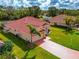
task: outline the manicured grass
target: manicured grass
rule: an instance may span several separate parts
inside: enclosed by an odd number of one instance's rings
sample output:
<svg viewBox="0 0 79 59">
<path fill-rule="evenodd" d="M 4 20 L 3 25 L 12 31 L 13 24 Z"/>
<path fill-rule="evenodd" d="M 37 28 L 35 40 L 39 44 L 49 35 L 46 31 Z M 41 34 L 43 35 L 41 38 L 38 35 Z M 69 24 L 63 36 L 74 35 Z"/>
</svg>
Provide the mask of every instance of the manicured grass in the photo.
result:
<svg viewBox="0 0 79 59">
<path fill-rule="evenodd" d="M 70 32 L 66 32 L 65 29 L 61 28 L 53 27 L 50 28 L 51 31 L 49 35 L 52 39 L 51 40 L 60 44 L 67 47 L 77 50 L 79 50 L 79 31 L 73 30 L 75 31 Z"/>
<path fill-rule="evenodd" d="M 56 57 L 57 56 L 52 55 L 48 52 L 41 48 L 37 46 L 33 47 L 35 48 L 29 49 L 27 46 L 27 42 L 26 42 L 22 39 L 13 35 L 10 33 L 6 34 L 2 32 L 1 34 L 0 32 L 0 39 L 2 39 L 4 41 L 8 40 L 12 41 L 12 42 L 14 45 L 12 54 L 16 55 L 19 59 L 22 59 L 22 57 L 27 57 L 23 59 L 29 59 L 27 58 L 33 59 L 31 58 L 35 56 L 35 59 L 60 59 Z"/>
</svg>

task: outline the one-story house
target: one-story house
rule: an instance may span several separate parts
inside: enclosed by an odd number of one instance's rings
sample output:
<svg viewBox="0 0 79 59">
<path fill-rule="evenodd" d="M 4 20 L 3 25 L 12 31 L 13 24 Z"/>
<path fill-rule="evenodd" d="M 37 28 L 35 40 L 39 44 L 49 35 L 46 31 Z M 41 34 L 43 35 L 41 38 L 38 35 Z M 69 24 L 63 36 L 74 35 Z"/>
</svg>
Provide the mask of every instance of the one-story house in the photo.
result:
<svg viewBox="0 0 79 59">
<path fill-rule="evenodd" d="M 53 16 L 50 20 L 49 18 L 49 21 L 51 25 L 58 24 L 56 25 L 65 24 L 64 17 L 65 19 L 66 15 L 59 15 L 54 17 Z"/>
<path fill-rule="evenodd" d="M 37 35 L 33 34 L 32 35 L 32 42 L 34 42 L 38 40 L 43 39 L 45 36 L 46 38 L 46 36 L 48 29 L 49 26 L 47 22 L 44 21 L 37 18 L 35 18 L 31 16 L 28 16 L 17 20 L 9 21 L 4 24 L 4 29 L 5 31 L 13 33 L 15 35 L 17 35 L 23 39 L 27 41 L 30 41 L 31 43 L 31 37 L 30 30 L 27 25 L 31 24 L 32 25 L 36 28 L 36 29 L 41 35 L 41 37 Z"/>
<path fill-rule="evenodd" d="M 47 19 L 49 20 L 47 21 L 51 24 L 49 25 L 56 25 L 61 26 L 68 27 L 65 22 L 65 18 L 68 17 L 67 15 L 62 14 L 57 16 Z M 75 20 L 75 17 L 74 16 L 68 16 L 70 17 L 74 20 Z"/>
</svg>

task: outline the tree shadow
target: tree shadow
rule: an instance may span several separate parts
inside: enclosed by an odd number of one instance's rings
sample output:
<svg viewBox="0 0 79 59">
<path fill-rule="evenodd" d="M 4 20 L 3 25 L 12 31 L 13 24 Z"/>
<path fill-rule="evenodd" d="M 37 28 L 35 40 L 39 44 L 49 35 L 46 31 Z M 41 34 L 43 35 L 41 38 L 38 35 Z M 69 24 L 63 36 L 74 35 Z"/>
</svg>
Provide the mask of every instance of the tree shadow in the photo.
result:
<svg viewBox="0 0 79 59">
<path fill-rule="evenodd" d="M 27 59 L 25 58 L 27 57 L 30 50 L 29 49 L 26 53 L 25 51 L 25 55 L 21 58 L 23 59 Z"/>
<path fill-rule="evenodd" d="M 25 51 L 25 55 L 21 58 L 24 59 L 35 59 L 37 57 L 35 55 L 29 58 L 27 57 L 30 50 L 29 49 L 26 53 Z"/>
<path fill-rule="evenodd" d="M 24 51 L 32 49 L 36 47 L 36 45 L 27 41 L 26 41 L 19 37 L 14 35 L 11 33 L 7 33 L 1 32 L 2 34 L 14 43 L 18 46 Z"/>
<path fill-rule="evenodd" d="M 79 35 L 79 33 L 74 33 L 77 35 Z"/>
<path fill-rule="evenodd" d="M 72 29 L 66 30 L 68 29 L 64 29 L 63 31 L 65 34 L 69 34 L 73 35 L 75 31 Z"/>
</svg>

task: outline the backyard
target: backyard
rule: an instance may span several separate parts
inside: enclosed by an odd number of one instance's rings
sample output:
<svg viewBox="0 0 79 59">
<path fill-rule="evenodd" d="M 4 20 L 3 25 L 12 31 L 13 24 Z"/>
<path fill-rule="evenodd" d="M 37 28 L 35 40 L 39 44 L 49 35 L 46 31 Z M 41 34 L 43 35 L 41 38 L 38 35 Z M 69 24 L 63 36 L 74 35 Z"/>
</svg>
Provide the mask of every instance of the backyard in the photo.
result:
<svg viewBox="0 0 79 59">
<path fill-rule="evenodd" d="M 2 41 L 7 41 L 8 40 L 12 41 L 12 42 L 14 46 L 12 52 L 13 50 L 12 54 L 13 54 L 20 59 L 24 58 L 31 59 L 33 58 L 31 57 L 35 57 L 35 59 L 60 59 L 58 58 L 57 57 L 53 55 L 41 48 L 37 46 L 35 46 L 35 47 L 31 49 L 27 47 L 27 43 L 29 42 L 26 42 L 20 38 L 13 35 L 14 34 L 9 33 L 5 34 L 7 33 L 1 32 L 0 35 L 0 39 L 4 40 Z"/>
<path fill-rule="evenodd" d="M 64 28 L 52 27 L 50 29 L 51 31 L 49 35 L 52 39 L 51 40 L 64 46 L 70 48 L 77 50 L 79 50 L 79 31 L 74 30 L 70 32 L 66 32 Z"/>
</svg>

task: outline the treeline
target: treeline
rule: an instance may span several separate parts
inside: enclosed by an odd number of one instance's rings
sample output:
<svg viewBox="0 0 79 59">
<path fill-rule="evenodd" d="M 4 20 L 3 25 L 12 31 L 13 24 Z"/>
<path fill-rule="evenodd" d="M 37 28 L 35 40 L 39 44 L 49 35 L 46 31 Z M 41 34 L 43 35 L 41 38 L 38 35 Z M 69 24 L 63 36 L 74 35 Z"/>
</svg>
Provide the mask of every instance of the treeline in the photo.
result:
<svg viewBox="0 0 79 59">
<path fill-rule="evenodd" d="M 55 16 L 61 14 L 65 14 L 71 16 L 79 16 L 79 9 L 75 10 L 71 9 L 73 10 L 69 9 L 58 9 L 54 7 L 49 7 L 48 11 L 46 12 L 48 12 L 48 16 Z"/>
<path fill-rule="evenodd" d="M 64 9 L 64 14 L 70 15 L 73 16 L 78 16 L 79 14 L 79 10 L 68 10 Z"/>
<path fill-rule="evenodd" d="M 8 8 L 0 8 L 0 20 L 13 20 L 21 18 L 27 16 L 31 16 L 38 17 L 41 13 L 41 11 L 39 7 L 35 6 L 35 7 L 22 8 L 15 9 L 10 7 Z"/>
<path fill-rule="evenodd" d="M 63 14 L 74 16 L 78 16 L 79 14 L 79 10 L 74 10 L 62 9 L 58 9 L 54 7 L 49 7 L 48 10 L 41 10 L 40 7 L 36 6 L 25 8 L 24 7 L 18 8 L 16 9 L 10 6 L 6 8 L 1 6 L 0 9 L 0 20 L 14 20 L 27 16 L 41 17 L 44 15 L 53 17 L 58 15 Z"/>
</svg>

